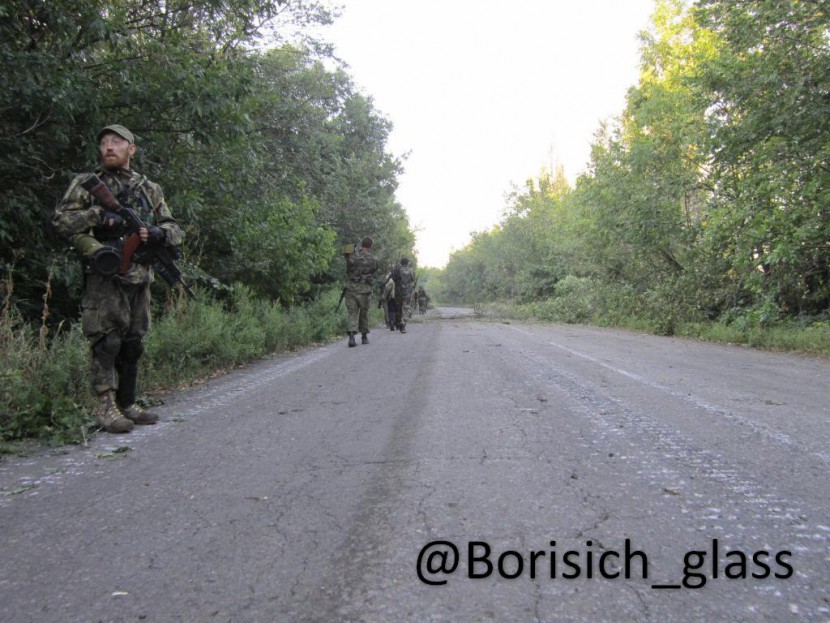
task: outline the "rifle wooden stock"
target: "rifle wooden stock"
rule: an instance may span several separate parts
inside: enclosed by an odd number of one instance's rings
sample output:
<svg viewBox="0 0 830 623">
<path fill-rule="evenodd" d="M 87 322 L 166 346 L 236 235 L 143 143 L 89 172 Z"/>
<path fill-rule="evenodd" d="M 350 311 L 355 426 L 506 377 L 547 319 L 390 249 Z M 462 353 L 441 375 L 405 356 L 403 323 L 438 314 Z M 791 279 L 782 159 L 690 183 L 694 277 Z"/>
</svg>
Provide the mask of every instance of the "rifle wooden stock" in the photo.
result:
<svg viewBox="0 0 830 623">
<path fill-rule="evenodd" d="M 122 207 L 110 190 L 95 174 L 92 174 L 80 185 L 86 190 L 95 197 L 102 206 L 114 212 L 119 212 Z"/>
<path fill-rule="evenodd" d="M 125 274 L 128 270 L 134 256 L 142 244 L 138 230 L 147 227 L 133 209 L 121 204 L 109 188 L 94 172 L 80 185 L 91 194 L 101 206 L 119 215 L 126 224 L 128 234 L 123 242 L 121 262 L 119 269 L 120 274 Z M 141 253 L 141 255 L 149 255 L 156 264 L 156 270 L 171 287 L 180 282 L 185 292 L 192 298 L 196 297 L 190 288 L 181 278 L 181 271 L 175 263 L 171 250 L 179 257 L 177 249 L 160 246 L 149 250 L 147 254 Z M 144 263 L 140 258 L 136 258 L 140 263 Z"/>
<path fill-rule="evenodd" d="M 119 270 L 120 274 L 125 274 L 128 270 L 134 254 L 142 242 L 139 235 L 139 230 L 147 227 L 134 212 L 120 203 L 103 181 L 94 174 L 92 174 L 80 185 L 86 190 L 106 209 L 118 214 L 127 223 L 128 235 L 123 242 L 121 263 Z"/>
</svg>

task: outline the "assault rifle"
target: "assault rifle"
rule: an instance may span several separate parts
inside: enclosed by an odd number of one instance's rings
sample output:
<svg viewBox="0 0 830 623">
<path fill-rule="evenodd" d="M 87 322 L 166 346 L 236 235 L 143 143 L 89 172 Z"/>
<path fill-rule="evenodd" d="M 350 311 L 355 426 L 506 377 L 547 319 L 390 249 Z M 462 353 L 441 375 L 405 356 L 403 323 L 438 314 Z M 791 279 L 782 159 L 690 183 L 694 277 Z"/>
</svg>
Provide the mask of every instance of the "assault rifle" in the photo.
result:
<svg viewBox="0 0 830 623">
<path fill-rule="evenodd" d="M 134 258 L 138 264 L 150 265 L 172 288 L 177 284 L 181 284 L 184 290 L 191 298 L 195 298 L 195 294 L 183 280 L 181 271 L 174 261 L 182 257 L 178 248 L 162 244 L 143 243 L 138 230 L 148 228 L 133 210 L 119 201 L 94 172 L 80 185 L 86 190 L 106 209 L 115 213 L 122 218 L 126 226 L 126 235 L 121 252 L 121 262 L 118 273 L 125 274 Z"/>
<path fill-rule="evenodd" d="M 344 299 L 346 291 L 346 288 L 344 287 L 341 292 L 340 299 L 339 297 L 338 303 L 335 309 L 335 313 L 337 313 Z"/>
</svg>

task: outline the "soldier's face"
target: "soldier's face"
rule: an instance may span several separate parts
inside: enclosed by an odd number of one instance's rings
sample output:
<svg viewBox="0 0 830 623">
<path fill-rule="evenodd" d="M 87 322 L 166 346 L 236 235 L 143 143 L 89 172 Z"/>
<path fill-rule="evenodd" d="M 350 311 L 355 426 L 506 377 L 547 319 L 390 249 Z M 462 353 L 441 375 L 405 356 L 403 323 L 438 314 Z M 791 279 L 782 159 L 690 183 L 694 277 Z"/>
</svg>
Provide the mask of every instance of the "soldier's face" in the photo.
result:
<svg viewBox="0 0 830 623">
<path fill-rule="evenodd" d="M 101 138 L 99 145 L 99 153 L 102 166 L 107 169 L 129 168 L 130 159 L 135 152 L 135 145 L 115 133 L 106 133 Z"/>
</svg>

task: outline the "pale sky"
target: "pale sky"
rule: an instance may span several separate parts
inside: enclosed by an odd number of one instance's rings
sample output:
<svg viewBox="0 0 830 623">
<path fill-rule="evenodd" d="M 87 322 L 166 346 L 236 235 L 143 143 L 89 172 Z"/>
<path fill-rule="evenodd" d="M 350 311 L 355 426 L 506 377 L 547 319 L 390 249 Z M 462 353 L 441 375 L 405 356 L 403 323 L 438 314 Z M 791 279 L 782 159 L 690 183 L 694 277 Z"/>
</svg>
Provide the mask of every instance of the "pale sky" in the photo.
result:
<svg viewBox="0 0 830 623">
<path fill-rule="evenodd" d="M 591 142 L 602 121 L 618 115 L 624 110 L 626 92 L 639 78 L 639 32 L 647 28 L 655 0 L 415 0 L 343 0 L 343 15 L 322 34 L 336 46 L 336 54 L 346 62 L 360 92 L 374 99 L 375 108 L 395 125 L 386 148 L 397 157 L 408 153 L 396 196 L 417 232 L 418 266 L 444 267 L 451 251 L 463 248 L 470 240 L 470 232 L 488 230 L 498 223 L 506 204 L 506 194 L 553 164 L 562 164 L 571 183 L 587 167 Z"/>
</svg>

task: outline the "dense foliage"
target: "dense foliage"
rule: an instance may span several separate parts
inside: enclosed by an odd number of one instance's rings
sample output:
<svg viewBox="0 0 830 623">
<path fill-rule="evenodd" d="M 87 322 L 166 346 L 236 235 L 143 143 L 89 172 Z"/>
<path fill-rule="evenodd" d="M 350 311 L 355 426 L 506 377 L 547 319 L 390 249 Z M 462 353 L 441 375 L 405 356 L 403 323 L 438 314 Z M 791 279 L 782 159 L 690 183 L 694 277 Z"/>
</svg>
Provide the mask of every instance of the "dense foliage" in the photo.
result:
<svg viewBox="0 0 830 623">
<path fill-rule="evenodd" d="M 499 227 L 475 235 L 470 245 L 453 255 L 441 279 L 441 298 L 462 302 L 505 300 L 531 303 L 561 296 L 583 301 L 578 321 L 586 321 L 602 309 L 609 323 L 621 315 L 648 316 L 669 333 L 682 321 L 827 317 L 830 306 L 830 4 L 827 0 L 771 0 L 759 2 L 659 0 L 649 30 L 642 35 L 641 78 L 628 94 L 626 107 L 618 119 L 604 124 L 594 139 L 590 168 L 571 189 L 560 171 L 542 175 L 515 194 Z"/>
<path fill-rule="evenodd" d="M 336 306 L 337 292 L 333 290 L 315 300 L 286 309 L 283 305 L 254 296 L 250 288 L 236 283 L 222 302 L 203 297 L 193 301 L 178 298 L 156 321 L 145 341 L 146 352 L 142 358 L 139 378 L 144 402 L 155 402 L 163 392 L 247 362 L 255 358 L 328 340 L 345 333 L 346 315 L 332 313 Z M 89 416 L 96 403 L 89 386 L 89 346 L 78 323 L 47 340 L 10 316 L 13 312 L 7 307 L 0 314 L 0 456 L 15 449 L 15 444 L 4 442 L 34 437 L 53 443 L 80 442 L 97 429 Z M 380 311 L 373 308 L 370 312 L 376 322 L 380 321 Z"/>
<path fill-rule="evenodd" d="M 339 246 L 372 234 L 381 261 L 412 254 L 414 235 L 404 212 L 394 197 L 402 163 L 385 149 L 391 124 L 356 87 L 329 47 L 309 35 L 333 19 L 328 9 L 313 0 L 9 0 L 0 5 L 0 366 L 0 440 L 32 436 L 79 439 L 89 428 L 88 350 L 77 323 L 83 274 L 78 256 L 48 227 L 51 215 L 73 176 L 97 166 L 96 133 L 106 124 L 121 123 L 136 133 L 138 150 L 133 166 L 161 185 L 172 211 L 186 232 L 182 267 L 200 296 L 187 304 L 179 297 L 156 296 L 155 317 L 140 375 L 143 392 L 169 387 L 273 351 L 327 339 L 344 330 L 342 314 L 333 314 L 343 267 Z"/>
<path fill-rule="evenodd" d="M 0 253 L 0 283 L 14 279 L 14 304 L 29 321 L 40 317 L 47 282 L 51 284 L 50 322 L 76 318 L 81 276 L 77 259 L 47 228 L 49 217 L 73 175 L 96 165 L 95 133 L 107 123 L 122 123 L 135 132 L 139 151 L 134 167 L 161 184 L 174 213 L 186 229 L 187 276 L 203 283 L 242 283 L 256 295 L 285 305 L 312 298 L 343 269 L 337 246 L 372 233 L 383 259 L 411 252 L 415 237 L 394 194 L 402 163 L 384 149 L 391 126 L 319 42 L 290 35 L 310 32 L 308 25 L 329 23 L 333 16 L 313 0 L 111 0 L 9 0 L 0 6 Z"/>
</svg>

